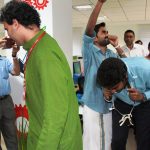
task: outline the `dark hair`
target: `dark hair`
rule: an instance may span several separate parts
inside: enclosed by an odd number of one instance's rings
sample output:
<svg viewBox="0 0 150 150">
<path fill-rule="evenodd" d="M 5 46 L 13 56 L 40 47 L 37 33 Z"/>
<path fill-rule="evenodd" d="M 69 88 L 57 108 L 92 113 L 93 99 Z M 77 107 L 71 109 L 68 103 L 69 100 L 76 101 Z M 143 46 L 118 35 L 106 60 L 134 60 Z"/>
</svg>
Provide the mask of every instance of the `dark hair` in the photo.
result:
<svg viewBox="0 0 150 150">
<path fill-rule="evenodd" d="M 148 44 L 148 49 L 150 49 L 150 41 Z"/>
<path fill-rule="evenodd" d="M 96 36 L 98 32 L 101 27 L 105 27 L 106 25 L 103 21 L 102 23 L 95 25 L 94 31 L 96 32 Z"/>
<path fill-rule="evenodd" d="M 15 19 L 22 25 L 26 27 L 28 27 L 30 25 L 37 25 L 35 26 L 40 27 L 41 22 L 39 14 L 36 9 L 32 6 L 31 6 L 25 2 L 13 0 L 9 2 L 1 9 L 0 16 L 0 22 L 5 22 L 9 24 L 10 25 L 14 24 L 13 23 L 13 19 Z"/>
<path fill-rule="evenodd" d="M 136 44 L 141 44 L 139 43 L 143 44 L 144 43 L 140 40 L 135 41 Z"/>
<path fill-rule="evenodd" d="M 135 34 L 133 30 L 126 30 L 124 34 L 124 38 L 127 33 L 132 33 L 135 37 Z"/>
<path fill-rule="evenodd" d="M 100 66 L 97 73 L 97 82 L 100 86 L 104 87 L 111 88 L 120 82 L 125 80 L 126 78 L 127 72 L 127 68 L 125 64 L 121 59 L 117 58 L 108 58 L 104 60 Z"/>
</svg>

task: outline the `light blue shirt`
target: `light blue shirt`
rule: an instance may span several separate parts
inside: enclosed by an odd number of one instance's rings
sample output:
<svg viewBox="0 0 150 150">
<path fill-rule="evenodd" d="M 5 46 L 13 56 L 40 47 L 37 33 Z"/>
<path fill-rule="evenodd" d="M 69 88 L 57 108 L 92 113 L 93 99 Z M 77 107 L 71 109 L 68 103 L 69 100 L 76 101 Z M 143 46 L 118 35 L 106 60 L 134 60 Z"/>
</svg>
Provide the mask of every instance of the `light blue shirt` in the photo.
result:
<svg viewBox="0 0 150 150">
<path fill-rule="evenodd" d="M 9 60 L 4 57 L 0 57 L 0 96 L 2 96 L 10 94 L 11 89 L 10 91 L 9 73 L 13 70 L 13 66 L 9 61 Z"/>
<path fill-rule="evenodd" d="M 125 63 L 127 67 L 128 71 L 128 80 L 131 87 L 134 88 L 138 89 L 140 92 L 145 94 L 148 100 L 150 100 L 150 60 L 147 59 L 143 57 L 133 57 L 131 58 L 124 58 L 122 59 Z M 140 102 L 137 102 L 134 104 L 134 102 L 129 98 L 128 93 L 126 88 L 119 93 L 113 95 L 128 104 L 133 105 L 133 104 L 136 106 L 140 104 Z"/>
<path fill-rule="evenodd" d="M 108 113 L 111 103 L 107 103 L 103 98 L 102 88 L 98 86 L 96 82 L 97 72 L 98 69 L 103 60 L 109 57 L 118 57 L 115 53 L 108 49 L 107 49 L 105 54 L 103 54 L 101 50 L 93 43 L 95 37 L 90 37 L 86 35 L 84 35 L 83 38 L 83 49 L 82 49 L 84 65 L 84 73 L 85 77 L 84 88 L 84 93 L 82 98 L 82 102 L 90 108 L 98 112 L 103 113 Z"/>
</svg>

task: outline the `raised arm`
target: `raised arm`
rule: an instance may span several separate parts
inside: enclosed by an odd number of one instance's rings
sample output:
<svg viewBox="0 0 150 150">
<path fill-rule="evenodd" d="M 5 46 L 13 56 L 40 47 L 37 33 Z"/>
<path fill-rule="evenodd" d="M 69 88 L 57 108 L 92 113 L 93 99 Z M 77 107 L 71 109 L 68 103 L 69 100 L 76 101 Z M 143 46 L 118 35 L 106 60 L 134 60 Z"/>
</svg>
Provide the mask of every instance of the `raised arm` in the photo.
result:
<svg viewBox="0 0 150 150">
<path fill-rule="evenodd" d="M 90 36 L 91 38 L 93 35 L 94 27 L 95 27 L 97 20 L 98 17 L 101 9 L 103 5 L 104 2 L 106 2 L 106 0 L 98 0 L 95 6 L 95 7 L 92 12 L 89 19 L 86 29 L 86 35 Z"/>
</svg>

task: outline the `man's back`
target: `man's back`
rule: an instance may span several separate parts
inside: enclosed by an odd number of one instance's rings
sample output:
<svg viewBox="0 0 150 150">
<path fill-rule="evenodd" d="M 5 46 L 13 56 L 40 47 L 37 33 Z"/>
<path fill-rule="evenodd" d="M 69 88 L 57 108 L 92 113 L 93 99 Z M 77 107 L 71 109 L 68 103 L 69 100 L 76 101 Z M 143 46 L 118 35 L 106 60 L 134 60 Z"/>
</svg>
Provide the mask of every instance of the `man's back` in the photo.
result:
<svg viewBox="0 0 150 150">
<path fill-rule="evenodd" d="M 147 59 L 143 57 L 135 57 L 131 58 L 125 58 L 121 59 L 127 64 L 128 67 L 129 65 L 129 69 L 132 70 L 136 70 L 142 73 L 141 70 L 141 69 L 144 70 L 150 71 L 150 67 L 149 69 L 150 65 L 150 61 Z"/>
<path fill-rule="evenodd" d="M 29 109 L 30 121 L 28 144 L 28 150 L 36 149 L 37 150 L 45 150 L 49 149 L 54 150 L 58 149 L 63 150 L 81 150 L 82 148 L 81 129 L 79 121 L 78 112 L 78 106 L 75 94 L 74 89 L 72 78 L 69 66 L 65 57 L 63 53 L 58 45 L 56 41 L 47 34 L 41 39 L 41 40 L 36 47 L 33 52 L 27 66 L 26 76 L 27 100 L 27 104 Z M 36 38 L 32 41 L 29 41 L 25 46 L 25 48 L 33 42 Z"/>
</svg>

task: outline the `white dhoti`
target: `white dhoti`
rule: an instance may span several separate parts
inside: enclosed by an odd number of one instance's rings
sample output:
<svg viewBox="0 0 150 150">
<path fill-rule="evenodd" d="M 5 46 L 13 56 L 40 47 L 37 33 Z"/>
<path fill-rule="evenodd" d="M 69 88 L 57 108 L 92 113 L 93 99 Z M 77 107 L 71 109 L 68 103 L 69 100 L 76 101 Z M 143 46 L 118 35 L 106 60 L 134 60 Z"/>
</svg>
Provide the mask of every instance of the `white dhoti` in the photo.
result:
<svg viewBox="0 0 150 150">
<path fill-rule="evenodd" d="M 111 146 L 112 132 L 112 116 L 111 112 L 107 114 L 102 114 L 95 111 L 91 109 L 85 105 L 83 109 L 83 150 L 111 150 Z"/>
</svg>

